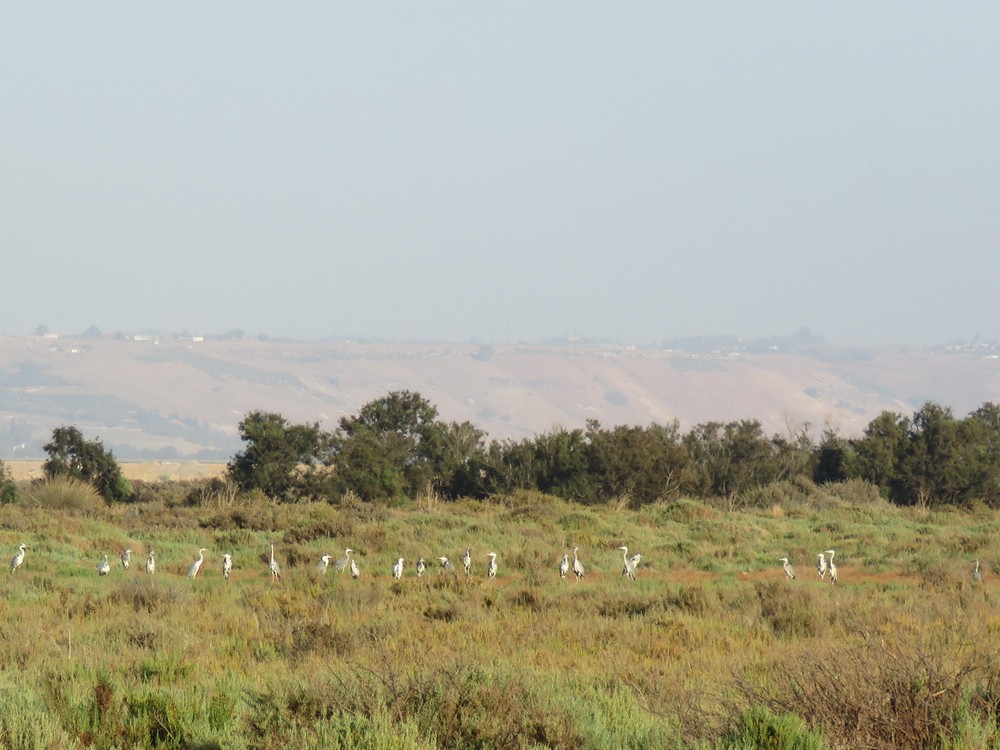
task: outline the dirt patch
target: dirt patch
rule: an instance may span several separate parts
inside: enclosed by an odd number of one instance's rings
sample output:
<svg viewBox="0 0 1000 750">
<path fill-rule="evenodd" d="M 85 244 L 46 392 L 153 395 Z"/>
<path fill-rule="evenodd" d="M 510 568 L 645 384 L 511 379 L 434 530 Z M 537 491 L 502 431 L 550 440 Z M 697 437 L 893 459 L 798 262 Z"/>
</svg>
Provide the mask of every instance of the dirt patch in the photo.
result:
<svg viewBox="0 0 1000 750">
<path fill-rule="evenodd" d="M 227 464 L 223 463 L 206 463 L 195 461 L 173 462 L 148 461 L 144 462 L 118 462 L 126 479 L 152 482 L 157 481 L 169 481 L 206 479 L 220 476 L 225 473 Z M 43 478 L 42 461 L 14 461 L 4 461 L 15 482 Z"/>
</svg>

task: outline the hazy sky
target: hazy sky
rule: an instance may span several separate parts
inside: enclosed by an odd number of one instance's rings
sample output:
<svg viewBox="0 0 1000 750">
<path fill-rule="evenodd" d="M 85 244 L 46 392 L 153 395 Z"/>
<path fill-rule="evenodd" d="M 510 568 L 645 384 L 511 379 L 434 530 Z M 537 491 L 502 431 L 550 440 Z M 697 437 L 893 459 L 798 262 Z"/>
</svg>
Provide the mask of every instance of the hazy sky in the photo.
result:
<svg viewBox="0 0 1000 750">
<path fill-rule="evenodd" d="M 0 311 L 0 333 L 25 336 L 41 324 L 59 332 L 159 330 L 217 334 L 238 327 L 250 335 L 509 341 L 576 335 L 649 342 L 702 334 L 766 335 L 809 327 L 833 343 L 930 343 L 1000 335 L 1000 4 L 985 2 L 532 2 L 224 3 L 1 3 L 0 8 Z"/>
</svg>

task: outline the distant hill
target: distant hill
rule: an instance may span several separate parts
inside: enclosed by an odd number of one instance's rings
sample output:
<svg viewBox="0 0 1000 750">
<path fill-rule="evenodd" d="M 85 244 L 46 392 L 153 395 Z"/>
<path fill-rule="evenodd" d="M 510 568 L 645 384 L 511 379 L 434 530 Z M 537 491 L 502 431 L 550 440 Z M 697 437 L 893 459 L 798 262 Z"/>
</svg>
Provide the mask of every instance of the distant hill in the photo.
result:
<svg viewBox="0 0 1000 750">
<path fill-rule="evenodd" d="M 294 422 L 317 422 L 331 430 L 339 418 L 391 390 L 415 390 L 437 406 L 443 419 L 473 422 L 495 439 L 519 439 L 559 426 L 576 429 L 593 417 L 604 425 L 665 423 L 677 419 L 685 430 L 700 422 L 758 418 L 770 434 L 809 425 L 817 437 L 826 426 L 854 436 L 884 409 L 909 415 L 928 399 L 951 407 L 959 417 L 987 401 L 1000 400 L 1000 360 L 992 348 L 971 346 L 933 349 L 844 350 L 816 345 L 785 352 L 778 344 L 764 351 L 739 348 L 738 342 L 692 351 L 576 344 L 488 346 L 436 344 L 322 343 L 164 338 L 61 338 L 55 337 L 0 338 L 0 458 L 38 458 L 54 427 L 74 423 L 89 437 L 99 437 L 121 460 L 167 459 L 225 460 L 240 448 L 237 425 L 244 414 L 256 409 L 278 412 Z"/>
</svg>

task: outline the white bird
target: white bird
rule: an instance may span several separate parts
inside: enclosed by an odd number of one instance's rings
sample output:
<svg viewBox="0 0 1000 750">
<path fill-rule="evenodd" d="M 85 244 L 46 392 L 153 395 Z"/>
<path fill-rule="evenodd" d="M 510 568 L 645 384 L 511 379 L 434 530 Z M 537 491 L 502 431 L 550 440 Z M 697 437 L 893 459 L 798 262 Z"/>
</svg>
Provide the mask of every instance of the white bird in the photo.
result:
<svg viewBox="0 0 1000 750">
<path fill-rule="evenodd" d="M 350 561 L 350 572 L 353 579 L 359 579 L 360 575 L 360 571 L 359 567 L 356 562 L 356 560 L 352 557 Z"/>
<path fill-rule="evenodd" d="M 104 560 L 97 565 L 97 569 L 99 576 L 106 576 L 110 571 L 110 565 L 108 561 L 108 556 L 106 553 L 104 556 Z"/>
<path fill-rule="evenodd" d="M 496 561 L 497 553 L 493 552 L 489 552 L 488 557 L 490 558 L 487 569 L 489 579 L 495 578 L 497 571 L 497 565 Z"/>
<path fill-rule="evenodd" d="M 634 581 L 636 580 L 635 571 L 641 559 L 641 554 L 634 554 L 631 559 L 628 556 L 628 546 L 622 546 L 617 549 L 623 551 L 623 555 L 624 565 L 622 573 L 622 577 L 627 577 Z"/>
<path fill-rule="evenodd" d="M 455 571 L 454 567 L 447 557 L 441 556 L 443 557 L 438 557 L 439 562 L 443 570 L 448 573 L 454 573 Z"/>
<path fill-rule="evenodd" d="M 270 554 L 269 569 L 273 580 L 281 580 L 281 572 L 280 567 L 274 557 L 274 546 L 272 542 L 270 546 Z"/>
<path fill-rule="evenodd" d="M 972 574 L 972 578 L 974 582 L 982 582 L 982 571 L 980 568 L 980 563 L 978 559 L 974 561 L 975 566 Z"/>
<path fill-rule="evenodd" d="M 462 558 L 462 562 L 467 576 L 471 576 L 472 559 L 471 552 L 471 548 L 467 548 Z"/>
<path fill-rule="evenodd" d="M 207 549 L 202 547 L 199 551 L 198 557 L 191 563 L 186 574 L 189 579 L 194 579 L 199 571 L 204 559 L 203 554 Z"/>
<path fill-rule="evenodd" d="M 778 558 L 783 564 L 783 569 L 785 573 L 787 578 L 795 580 L 795 576 L 793 568 L 789 562 L 789 558 Z"/>
<path fill-rule="evenodd" d="M 127 571 L 130 566 L 132 552 L 131 548 L 127 548 L 121 553 L 120 558 L 123 569 Z"/>
<path fill-rule="evenodd" d="M 337 560 L 334 567 L 337 572 L 343 573 L 347 567 L 350 560 L 350 556 L 353 551 L 351 548 L 346 548 L 345 553 L 343 557 Z"/>
<path fill-rule="evenodd" d="M 233 567 L 232 555 L 229 553 L 225 553 L 223 556 L 222 567 L 222 573 L 225 580 L 228 580 Z"/>
<path fill-rule="evenodd" d="M 837 569 L 834 563 L 835 550 L 827 550 L 826 554 L 830 555 L 829 556 L 828 565 L 830 576 L 830 582 L 836 584 L 838 579 L 837 576 Z"/>
<path fill-rule="evenodd" d="M 18 547 L 18 552 L 13 557 L 10 564 L 10 573 L 12 574 L 23 564 L 25 555 L 26 545 L 22 544 Z"/>
<path fill-rule="evenodd" d="M 565 579 L 569 571 L 570 567 L 568 557 L 568 553 L 564 553 L 562 560 L 559 566 L 559 574 L 561 579 Z"/>
<path fill-rule="evenodd" d="M 573 547 L 573 558 L 572 569 L 578 580 L 583 579 L 585 574 L 585 570 L 583 565 L 578 558 L 578 551 L 579 547 Z"/>
<path fill-rule="evenodd" d="M 398 580 L 402 578 L 404 558 L 400 557 L 397 561 L 392 567 L 392 575 L 394 579 Z"/>
<path fill-rule="evenodd" d="M 426 568 L 426 564 L 425 563 L 424 558 L 421 557 L 418 561 L 416 565 L 416 573 L 417 577 L 421 577 Z"/>
<path fill-rule="evenodd" d="M 155 566 L 154 551 L 150 550 L 148 554 L 146 563 L 145 570 L 147 574 L 152 575 L 155 571 Z"/>
<path fill-rule="evenodd" d="M 820 580 L 825 580 L 825 576 L 828 569 L 828 564 L 825 558 L 825 553 L 818 553 L 818 557 L 817 568 Z"/>
<path fill-rule="evenodd" d="M 326 574 L 331 558 L 330 554 L 324 554 L 320 559 L 319 563 L 317 564 L 316 568 L 319 573 Z"/>
</svg>

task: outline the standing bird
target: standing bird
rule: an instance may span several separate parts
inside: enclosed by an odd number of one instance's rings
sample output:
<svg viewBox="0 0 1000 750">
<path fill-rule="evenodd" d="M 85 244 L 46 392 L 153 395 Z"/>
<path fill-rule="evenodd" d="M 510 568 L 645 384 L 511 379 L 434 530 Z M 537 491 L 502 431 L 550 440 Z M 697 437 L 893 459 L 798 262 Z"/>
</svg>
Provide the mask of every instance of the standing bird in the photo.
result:
<svg viewBox="0 0 1000 750">
<path fill-rule="evenodd" d="M 120 558 L 123 569 L 127 571 L 130 567 L 132 551 L 131 548 L 127 548 L 121 553 Z"/>
<path fill-rule="evenodd" d="M 232 555 L 229 553 L 225 553 L 223 556 L 222 567 L 222 572 L 224 579 L 228 581 L 231 572 L 233 567 Z"/>
<path fill-rule="evenodd" d="M 404 567 L 404 558 L 400 557 L 397 561 L 392 567 L 392 574 L 393 578 L 397 580 L 401 579 Z"/>
<path fill-rule="evenodd" d="M 454 574 L 455 569 L 453 565 L 447 557 L 441 556 L 443 557 L 438 557 L 439 562 L 444 572 Z"/>
<path fill-rule="evenodd" d="M 467 548 L 462 558 L 462 562 L 467 576 L 471 576 L 472 559 L 471 552 L 471 548 Z"/>
<path fill-rule="evenodd" d="M 317 571 L 322 574 L 326 574 L 328 568 L 330 563 L 331 557 L 329 554 L 324 554 L 320 559 L 320 560 L 316 567 Z"/>
<path fill-rule="evenodd" d="M 491 551 L 488 555 L 489 559 L 490 558 L 487 569 L 489 579 L 495 578 L 497 573 L 497 565 L 496 561 L 497 553 Z"/>
<path fill-rule="evenodd" d="M 560 579 L 565 579 L 569 571 L 570 567 L 568 557 L 568 553 L 564 553 L 562 560 L 559 566 L 559 571 Z"/>
<path fill-rule="evenodd" d="M 99 576 L 107 576 L 110 571 L 110 565 L 108 560 L 108 556 L 106 553 L 104 556 L 104 560 L 97 565 L 97 569 Z"/>
<path fill-rule="evenodd" d="M 424 558 L 421 557 L 418 561 L 416 565 L 416 573 L 417 577 L 421 577 L 426 568 L 426 564 L 425 563 Z"/>
<path fill-rule="evenodd" d="M 972 578 L 973 582 L 982 582 L 982 572 L 980 568 L 980 563 L 978 559 L 973 562 L 975 566 L 972 574 Z"/>
<path fill-rule="evenodd" d="M 787 578 L 794 580 L 795 576 L 794 571 L 792 566 L 789 562 L 789 558 L 778 558 L 783 564 L 783 569 L 785 573 Z"/>
<path fill-rule="evenodd" d="M 835 550 L 829 550 L 825 553 L 829 555 L 828 565 L 830 576 L 830 582 L 834 584 L 837 583 L 837 569 L 834 563 Z"/>
<path fill-rule="evenodd" d="M 351 548 L 346 548 L 344 556 L 337 560 L 334 566 L 337 572 L 343 573 L 350 561 L 350 557 L 353 551 Z"/>
<path fill-rule="evenodd" d="M 13 557 L 10 564 L 10 573 L 12 574 L 23 564 L 25 555 L 26 545 L 22 544 L 18 547 L 18 552 Z"/>
<path fill-rule="evenodd" d="M 199 571 L 204 559 L 203 554 L 207 549 L 202 547 L 199 551 L 198 557 L 191 563 L 186 574 L 189 579 L 194 579 Z"/>
<path fill-rule="evenodd" d="M 582 580 L 585 574 L 585 570 L 583 565 L 578 558 L 578 551 L 579 547 L 573 547 L 573 557 L 572 570 L 578 580 Z"/>
<path fill-rule="evenodd" d="M 356 562 L 355 558 L 352 557 L 350 561 L 350 572 L 353 579 L 357 580 L 360 576 L 360 571 L 359 567 Z"/>
<path fill-rule="evenodd" d="M 145 570 L 148 575 L 152 575 L 155 571 L 155 566 L 154 551 L 150 550 L 148 554 L 146 563 Z"/>
<path fill-rule="evenodd" d="M 277 581 L 281 580 L 281 572 L 280 567 L 274 557 L 274 546 L 272 542 L 270 546 L 270 554 L 269 569 L 273 580 Z"/>
<path fill-rule="evenodd" d="M 820 579 L 821 580 L 825 580 L 825 576 L 827 572 L 828 568 L 828 564 L 825 558 L 825 553 L 819 553 L 818 556 L 817 569 Z"/>
<path fill-rule="evenodd" d="M 636 580 L 635 571 L 638 566 L 641 556 L 640 554 L 636 554 L 629 558 L 628 555 L 628 546 L 622 546 L 617 549 L 623 551 L 624 566 L 622 572 L 622 577 L 627 577 L 634 581 Z"/>
</svg>

